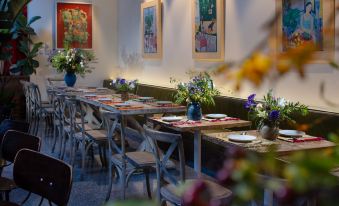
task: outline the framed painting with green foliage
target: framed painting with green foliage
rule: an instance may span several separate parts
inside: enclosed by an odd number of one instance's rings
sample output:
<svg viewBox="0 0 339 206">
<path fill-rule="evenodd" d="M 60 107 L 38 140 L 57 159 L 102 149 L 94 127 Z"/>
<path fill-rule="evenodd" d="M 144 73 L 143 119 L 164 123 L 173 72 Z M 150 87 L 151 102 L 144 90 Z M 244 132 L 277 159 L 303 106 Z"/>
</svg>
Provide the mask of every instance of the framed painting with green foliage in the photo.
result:
<svg viewBox="0 0 339 206">
<path fill-rule="evenodd" d="M 224 0 L 192 0 L 192 51 L 194 59 L 201 60 L 220 61 L 224 60 Z"/>
<path fill-rule="evenodd" d="M 80 2 L 80 3 L 65 2 L 57 1 L 56 4 L 56 38 L 56 48 L 73 48 L 92 49 L 92 41 L 93 37 L 92 32 L 92 4 Z"/>
<path fill-rule="evenodd" d="M 162 29 L 161 24 L 162 20 L 161 11 L 161 4 L 160 0 L 151 0 L 153 1 L 148 1 L 141 4 L 141 14 L 142 36 L 142 40 L 141 38 L 142 46 L 142 54 L 143 58 L 162 58 Z"/>
<path fill-rule="evenodd" d="M 326 60 L 333 60 L 334 56 L 335 42 L 335 22 L 332 18 L 335 11 L 335 0 L 277 0 L 277 10 L 282 14 L 278 23 L 278 53 L 284 52 L 290 49 L 297 48 L 309 43 L 313 44 L 316 51 L 312 63 L 316 63 L 329 62 Z"/>
</svg>

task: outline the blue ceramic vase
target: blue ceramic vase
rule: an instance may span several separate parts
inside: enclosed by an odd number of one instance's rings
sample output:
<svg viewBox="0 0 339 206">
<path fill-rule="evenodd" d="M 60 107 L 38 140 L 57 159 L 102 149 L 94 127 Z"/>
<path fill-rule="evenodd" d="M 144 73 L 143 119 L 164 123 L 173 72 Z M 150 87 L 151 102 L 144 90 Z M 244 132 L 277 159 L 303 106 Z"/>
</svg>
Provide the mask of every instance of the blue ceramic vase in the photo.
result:
<svg viewBox="0 0 339 206">
<path fill-rule="evenodd" d="M 187 107 L 187 116 L 188 120 L 197 121 L 201 120 L 202 118 L 202 111 L 200 103 L 196 102 L 190 102 Z"/>
<path fill-rule="evenodd" d="M 73 87 L 75 85 L 77 78 L 75 74 L 73 73 L 69 73 L 69 72 L 65 74 L 64 79 L 65 82 L 68 87 Z"/>
</svg>

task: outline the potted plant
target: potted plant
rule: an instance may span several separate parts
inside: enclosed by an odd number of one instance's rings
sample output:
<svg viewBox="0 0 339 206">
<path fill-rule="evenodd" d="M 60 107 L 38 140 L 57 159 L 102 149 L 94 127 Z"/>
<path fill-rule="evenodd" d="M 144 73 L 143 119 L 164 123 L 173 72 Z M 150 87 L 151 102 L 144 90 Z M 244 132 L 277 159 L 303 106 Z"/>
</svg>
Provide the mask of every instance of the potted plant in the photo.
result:
<svg viewBox="0 0 339 206">
<path fill-rule="evenodd" d="M 39 67 L 39 63 L 36 59 L 39 50 L 43 44 L 42 42 L 34 43 L 31 37 L 36 35 L 35 30 L 30 26 L 42 17 L 38 16 L 34 16 L 28 21 L 26 16 L 21 13 L 17 18 L 14 24 L 12 31 L 12 39 L 17 40 L 19 44 L 18 49 L 24 56 L 24 57 L 11 66 L 10 70 L 12 74 L 17 74 L 30 75 L 36 73 L 36 69 Z"/>
<path fill-rule="evenodd" d="M 296 103 L 290 102 L 281 97 L 277 98 L 272 95 L 272 89 L 264 96 L 263 102 L 259 102 L 255 101 L 256 93 L 249 96 L 245 104 L 245 108 L 249 110 L 249 116 L 256 124 L 261 136 L 266 139 L 273 140 L 277 138 L 279 130 L 279 126 L 281 122 L 286 121 L 295 122 L 292 117 L 293 114 L 300 114 L 304 116 L 308 115 L 308 107 L 298 102 Z"/>
<path fill-rule="evenodd" d="M 56 69 L 58 73 L 66 73 L 64 78 L 65 82 L 68 87 L 73 87 L 75 84 L 77 79 L 76 74 L 78 74 L 82 77 L 84 77 L 86 73 L 91 73 L 94 68 L 90 67 L 90 63 L 95 59 L 93 52 L 80 49 L 72 48 L 70 49 L 60 50 L 55 53 L 50 57 L 50 61 L 52 65 Z"/>
<path fill-rule="evenodd" d="M 118 78 L 114 80 L 112 80 L 112 85 L 116 91 L 117 90 L 120 94 L 121 92 L 121 97 L 122 101 L 128 101 L 129 99 L 129 92 L 131 92 L 135 91 L 137 83 L 137 80 L 135 80 L 129 81 L 123 78 Z"/>
<path fill-rule="evenodd" d="M 221 94 L 214 86 L 213 81 L 208 73 L 204 72 L 197 75 L 198 76 L 193 76 L 188 83 L 183 83 L 171 78 L 171 83 L 177 83 L 176 88 L 177 92 L 174 96 L 176 103 L 180 104 L 186 102 L 187 104 L 187 116 L 189 120 L 197 121 L 202 119 L 202 113 L 201 104 L 210 105 L 215 105 L 214 98 L 215 96 Z"/>
</svg>

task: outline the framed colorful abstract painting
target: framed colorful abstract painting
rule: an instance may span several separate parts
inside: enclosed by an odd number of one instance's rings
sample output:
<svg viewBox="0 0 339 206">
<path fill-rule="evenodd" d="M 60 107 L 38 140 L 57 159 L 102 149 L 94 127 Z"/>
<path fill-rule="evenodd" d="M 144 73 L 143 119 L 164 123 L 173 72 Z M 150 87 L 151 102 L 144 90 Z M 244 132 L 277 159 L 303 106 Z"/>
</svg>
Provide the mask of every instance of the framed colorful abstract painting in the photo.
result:
<svg viewBox="0 0 339 206">
<path fill-rule="evenodd" d="M 93 40 L 92 31 L 92 4 L 88 3 L 78 3 L 60 2 L 56 2 L 56 44 L 55 42 L 57 48 L 75 48 L 92 49 L 92 38 Z"/>
<path fill-rule="evenodd" d="M 161 12 L 161 4 L 160 0 L 154 0 L 152 1 L 148 1 L 141 4 L 141 14 L 142 36 L 141 40 L 142 44 L 142 54 L 143 58 L 162 58 L 162 43 Z"/>
<path fill-rule="evenodd" d="M 277 3 L 278 10 L 282 13 L 278 26 L 278 38 L 279 36 L 278 46 L 279 52 L 283 52 L 289 49 L 296 48 L 307 43 L 313 43 L 316 47 L 317 51 L 313 63 L 321 63 L 334 58 L 335 34 L 334 30 L 335 22 L 330 20 L 332 15 L 334 14 L 335 4 L 335 0 L 278 0 Z"/>
<path fill-rule="evenodd" d="M 224 60 L 224 0 L 192 0 L 192 19 L 193 25 L 192 29 L 193 33 L 192 40 L 193 46 L 192 50 L 194 59 L 203 60 L 220 61 Z"/>
</svg>

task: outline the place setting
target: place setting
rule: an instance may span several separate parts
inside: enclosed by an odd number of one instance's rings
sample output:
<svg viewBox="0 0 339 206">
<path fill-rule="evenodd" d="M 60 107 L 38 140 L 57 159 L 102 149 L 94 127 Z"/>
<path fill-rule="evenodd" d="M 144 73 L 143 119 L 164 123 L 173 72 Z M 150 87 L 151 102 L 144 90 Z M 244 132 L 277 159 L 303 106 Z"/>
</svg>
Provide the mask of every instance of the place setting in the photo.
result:
<svg viewBox="0 0 339 206">
<path fill-rule="evenodd" d="M 202 120 L 210 122 L 217 122 L 226 121 L 230 121 L 241 120 L 238 118 L 229 117 L 225 114 L 208 114 L 203 116 Z"/>
<path fill-rule="evenodd" d="M 279 134 L 278 139 L 284 141 L 295 143 L 309 142 L 316 141 L 321 141 L 325 139 L 321 137 L 315 137 L 307 135 L 305 132 L 296 130 L 279 130 Z"/>
</svg>

